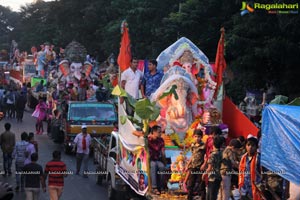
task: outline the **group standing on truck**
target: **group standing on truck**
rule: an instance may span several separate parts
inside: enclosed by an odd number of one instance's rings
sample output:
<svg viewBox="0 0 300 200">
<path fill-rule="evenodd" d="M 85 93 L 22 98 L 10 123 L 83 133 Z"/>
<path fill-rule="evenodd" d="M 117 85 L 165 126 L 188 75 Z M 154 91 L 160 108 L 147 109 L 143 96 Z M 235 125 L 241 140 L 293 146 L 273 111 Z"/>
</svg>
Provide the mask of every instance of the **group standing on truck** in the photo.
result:
<svg viewBox="0 0 300 200">
<path fill-rule="evenodd" d="M 133 196 L 158 199 L 169 198 L 192 200 L 196 198 L 209 200 L 248 199 L 256 200 L 274 198 L 280 199 L 285 195 L 285 191 L 281 188 L 275 192 L 270 184 L 266 183 L 269 177 L 265 175 L 268 169 L 262 167 L 260 160 L 260 143 L 261 139 L 257 133 L 249 133 L 248 137 L 231 138 L 228 126 L 222 122 L 222 108 L 218 107 L 216 102 L 221 101 L 216 95 L 222 92 L 213 74 L 214 72 L 206 56 L 192 42 L 185 38 L 181 38 L 160 54 L 157 58 L 144 63 L 143 69 L 139 67 L 139 61 L 136 57 L 131 58 L 130 66 L 120 73 L 120 81 L 112 92 L 113 80 L 111 74 L 102 74 L 98 77 L 91 73 L 93 65 L 84 58 L 84 50 L 77 42 L 73 42 L 65 49 L 69 50 L 75 47 L 81 49 L 76 55 L 65 53 L 68 60 L 60 59 L 57 69 L 48 70 L 56 56 L 47 43 L 42 49 L 37 60 L 39 64 L 38 71 L 39 77 L 35 77 L 39 83 L 19 86 L 11 85 L 5 90 L 0 88 L 1 110 L 7 118 L 17 118 L 21 123 L 26 102 L 24 95 L 28 94 L 35 97 L 36 102 L 28 102 L 34 109 L 32 116 L 36 118 L 36 134 L 42 134 L 46 131 L 55 142 L 64 143 L 65 153 L 76 153 L 76 175 L 80 174 L 82 162 L 83 164 L 83 177 L 88 177 L 91 173 L 88 168 L 88 159 L 91 152 L 97 167 L 96 173 L 98 184 L 107 181 L 109 199 L 129 198 Z M 53 160 L 59 162 L 60 153 L 56 151 L 53 155 Z M 43 121 L 47 121 L 47 130 L 43 126 Z M 32 152 L 34 163 L 38 157 Z M 62 163 L 62 171 L 66 170 Z M 41 61 L 48 61 L 47 65 Z M 59 197 L 63 190 L 59 190 Z M 112 97 L 111 90 L 113 95 L 119 98 Z"/>
</svg>

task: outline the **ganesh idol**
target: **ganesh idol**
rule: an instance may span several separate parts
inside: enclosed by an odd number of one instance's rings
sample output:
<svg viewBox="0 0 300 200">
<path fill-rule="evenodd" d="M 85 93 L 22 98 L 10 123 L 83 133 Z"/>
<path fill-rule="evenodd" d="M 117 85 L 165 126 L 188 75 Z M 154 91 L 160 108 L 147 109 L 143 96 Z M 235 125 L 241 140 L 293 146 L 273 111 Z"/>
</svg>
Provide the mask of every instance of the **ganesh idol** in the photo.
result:
<svg viewBox="0 0 300 200">
<path fill-rule="evenodd" d="M 86 55 L 87 53 L 85 47 L 83 46 L 79 43 L 75 41 L 74 41 L 67 45 L 67 46 L 64 51 L 65 55 L 65 59 L 60 62 L 59 65 L 59 71 L 60 75 L 59 77 L 59 81 L 62 81 L 66 83 L 71 83 L 75 85 L 76 87 L 83 73 L 88 77 L 90 76 L 93 67 L 91 63 L 87 61 L 85 61 Z"/>
<path fill-rule="evenodd" d="M 157 59 L 158 63 L 158 68 L 161 69 L 165 66 L 170 66 L 162 79 L 160 86 L 153 95 L 151 100 L 156 102 L 161 109 L 160 115 L 157 122 L 160 124 L 167 134 L 174 132 L 178 135 L 181 141 L 183 140 L 188 129 L 197 116 L 201 116 L 205 110 L 213 107 L 213 97 L 216 84 L 212 79 L 212 69 L 208 62 L 207 57 L 189 40 L 185 38 L 182 38 L 176 42 L 161 53 Z M 164 92 L 170 89 L 173 85 L 177 86 L 176 91 L 178 98 L 173 95 L 170 95 L 164 98 L 160 98 Z"/>
</svg>

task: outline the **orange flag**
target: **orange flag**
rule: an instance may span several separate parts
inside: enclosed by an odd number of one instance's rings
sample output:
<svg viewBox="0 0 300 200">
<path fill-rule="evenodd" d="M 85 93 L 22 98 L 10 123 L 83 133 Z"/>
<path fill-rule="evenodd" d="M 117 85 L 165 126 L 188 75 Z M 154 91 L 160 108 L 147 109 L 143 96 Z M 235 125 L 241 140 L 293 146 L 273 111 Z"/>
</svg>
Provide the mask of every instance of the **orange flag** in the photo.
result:
<svg viewBox="0 0 300 200">
<path fill-rule="evenodd" d="M 117 61 L 121 72 L 122 72 L 127 69 L 130 65 L 131 57 L 130 40 L 128 30 L 128 25 L 126 21 L 125 20 L 122 22 L 121 29 L 122 37 L 120 47 L 120 51 L 118 56 L 118 60 Z"/>
<path fill-rule="evenodd" d="M 219 92 L 219 89 L 222 84 L 223 78 L 223 72 L 225 71 L 226 67 L 226 62 L 224 56 L 224 41 L 225 29 L 222 27 L 220 31 L 221 31 L 221 36 L 219 40 L 218 45 L 215 61 L 215 66 L 216 80 L 217 86 L 216 84 L 216 89 L 214 94 L 214 98 L 216 98 Z"/>
</svg>

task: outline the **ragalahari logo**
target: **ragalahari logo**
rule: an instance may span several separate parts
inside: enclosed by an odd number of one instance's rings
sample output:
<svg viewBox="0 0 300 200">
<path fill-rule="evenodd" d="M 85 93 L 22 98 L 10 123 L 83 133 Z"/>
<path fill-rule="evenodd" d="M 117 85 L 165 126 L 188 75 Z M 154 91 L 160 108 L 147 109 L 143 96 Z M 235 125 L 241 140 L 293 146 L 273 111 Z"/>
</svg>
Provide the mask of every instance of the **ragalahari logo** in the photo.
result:
<svg viewBox="0 0 300 200">
<path fill-rule="evenodd" d="M 243 1 L 242 4 L 242 6 L 240 10 L 241 10 L 241 16 L 242 16 L 249 13 L 253 13 L 254 11 L 254 10 L 247 2 Z"/>
<path fill-rule="evenodd" d="M 243 1 L 242 4 L 241 12 L 241 16 L 242 16 L 248 13 L 253 13 L 254 11 L 262 13 L 273 14 L 298 14 L 299 12 L 299 3 L 261 3 L 255 2 L 251 3 L 251 7 L 247 2 Z"/>
</svg>

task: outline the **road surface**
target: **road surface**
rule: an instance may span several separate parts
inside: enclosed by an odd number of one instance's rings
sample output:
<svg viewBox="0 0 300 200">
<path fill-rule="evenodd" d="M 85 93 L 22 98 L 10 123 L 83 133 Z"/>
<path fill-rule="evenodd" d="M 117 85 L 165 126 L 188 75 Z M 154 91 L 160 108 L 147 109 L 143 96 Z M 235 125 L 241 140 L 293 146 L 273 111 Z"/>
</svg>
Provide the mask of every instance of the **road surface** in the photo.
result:
<svg viewBox="0 0 300 200">
<path fill-rule="evenodd" d="M 100 186 L 96 184 L 96 179 L 95 175 L 89 175 L 89 178 L 84 178 L 81 176 L 76 175 L 74 173 L 65 178 L 65 185 L 61 200 L 104 200 L 108 199 L 107 196 L 107 191 L 105 186 Z M 59 144 L 55 144 L 44 132 L 44 135 L 35 135 L 35 139 L 38 143 L 39 151 L 39 158 L 38 163 L 42 165 L 44 170 L 46 162 L 52 159 L 52 152 L 55 150 L 60 150 L 62 153 L 62 161 L 66 162 L 67 168 L 69 173 L 75 172 L 76 166 L 76 161 L 75 156 L 67 155 L 63 152 L 63 146 Z M 3 119 L 0 123 L 0 133 L 4 132 L 4 124 L 7 122 L 11 123 L 12 125 L 11 131 L 16 134 L 16 140 L 20 142 L 20 136 L 23 131 L 30 132 L 35 132 L 35 119 L 31 115 L 31 111 L 25 111 L 24 118 L 22 123 L 17 123 L 15 119 Z M 5 181 L 11 183 L 15 188 L 15 162 L 13 161 L 12 171 L 13 169 L 13 175 L 9 177 L 0 176 L 0 181 Z M 25 192 L 15 192 L 14 200 L 25 200 Z M 50 199 L 48 192 L 40 194 L 40 200 L 46 200 Z M 95 166 L 93 163 L 92 158 L 90 158 L 89 165 L 89 170 L 95 170 Z M 0 170 L 3 171 L 3 164 L 2 151 L 0 154 Z M 46 130 L 46 125 L 44 122 L 44 130 Z"/>
</svg>

